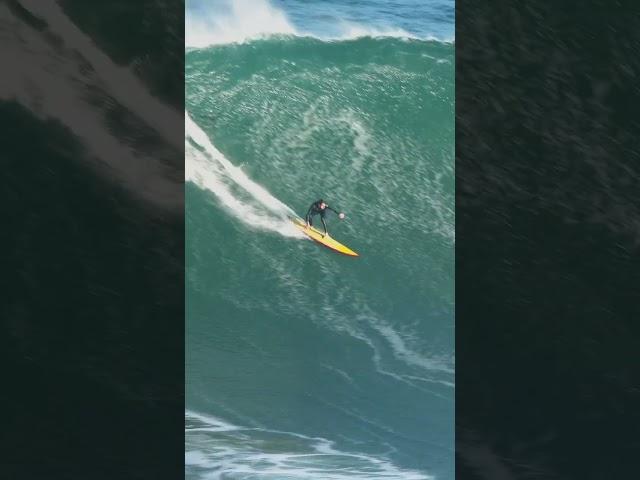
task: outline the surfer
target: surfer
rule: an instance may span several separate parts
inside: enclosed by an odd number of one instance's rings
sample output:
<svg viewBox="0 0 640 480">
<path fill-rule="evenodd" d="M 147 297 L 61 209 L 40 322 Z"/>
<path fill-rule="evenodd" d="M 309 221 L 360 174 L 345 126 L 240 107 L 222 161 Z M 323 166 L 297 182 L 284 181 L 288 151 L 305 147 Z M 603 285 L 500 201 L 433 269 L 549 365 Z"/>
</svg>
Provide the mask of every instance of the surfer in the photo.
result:
<svg viewBox="0 0 640 480">
<path fill-rule="evenodd" d="M 338 212 L 325 203 L 323 199 L 320 199 L 315 202 L 311 204 L 309 208 L 305 218 L 307 227 L 313 226 L 312 217 L 319 214 L 322 223 L 324 228 L 324 236 L 328 235 L 327 226 L 326 227 L 325 217 L 327 210 L 331 210 L 338 215 L 340 219 L 344 219 L 345 216 L 344 213 Z"/>
</svg>

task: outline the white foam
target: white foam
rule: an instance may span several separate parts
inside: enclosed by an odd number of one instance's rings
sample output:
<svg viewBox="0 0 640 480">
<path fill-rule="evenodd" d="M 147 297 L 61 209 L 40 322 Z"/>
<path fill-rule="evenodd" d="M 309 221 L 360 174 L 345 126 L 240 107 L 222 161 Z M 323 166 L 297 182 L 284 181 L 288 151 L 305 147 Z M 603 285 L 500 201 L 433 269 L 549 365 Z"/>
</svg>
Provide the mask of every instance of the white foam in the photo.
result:
<svg viewBox="0 0 640 480">
<path fill-rule="evenodd" d="M 243 42 L 247 40 L 276 34 L 293 35 L 297 33 L 295 29 L 282 11 L 273 7 L 267 0 L 228 0 L 225 4 L 227 12 L 223 14 L 218 7 L 214 14 L 203 16 L 200 11 L 197 16 L 187 10 L 186 16 L 185 45 L 189 47 L 204 47 L 212 45 Z"/>
<path fill-rule="evenodd" d="M 226 432 L 239 430 L 240 428 L 214 416 L 199 413 L 192 411 L 185 411 L 185 420 L 197 421 L 205 425 L 205 427 L 188 428 L 187 430 L 191 431 L 204 430 L 212 432 Z"/>
<path fill-rule="evenodd" d="M 371 326 L 378 331 L 390 346 L 395 356 L 409 365 L 416 366 L 428 371 L 438 371 L 450 374 L 454 374 L 454 369 L 443 361 L 439 359 L 427 357 L 413 350 L 407 345 L 407 341 L 396 331 L 389 325 L 379 320 L 371 320 Z"/>
<path fill-rule="evenodd" d="M 359 23 L 344 20 L 340 22 L 341 32 L 338 37 L 339 40 L 354 39 L 365 37 L 381 38 L 386 37 L 391 37 L 405 39 L 418 39 L 435 40 L 435 37 L 422 38 L 416 35 L 412 34 L 401 28 L 385 27 L 377 27 L 359 24 Z"/>
<path fill-rule="evenodd" d="M 233 425 L 214 417 L 186 410 L 185 417 L 190 424 L 185 430 L 185 465 L 188 471 L 203 478 L 279 478 L 342 480 L 363 478 L 370 479 L 401 480 L 433 480 L 432 476 L 419 471 L 400 468 L 385 458 L 359 453 L 338 450 L 333 442 L 325 438 L 308 436 L 297 433 L 263 428 L 245 428 Z"/>
<path fill-rule="evenodd" d="M 450 382 L 404 374 L 392 372 L 383 366 L 383 360 L 380 350 L 373 341 L 372 339 L 362 332 L 350 327 L 341 328 L 352 337 L 366 344 L 373 351 L 372 361 L 377 372 L 382 375 L 386 376 L 406 385 L 429 395 L 444 399 L 448 401 L 449 399 L 441 394 L 425 388 L 415 383 L 415 381 L 430 383 L 436 383 L 444 385 L 448 387 L 455 388 L 454 384 Z"/>
</svg>

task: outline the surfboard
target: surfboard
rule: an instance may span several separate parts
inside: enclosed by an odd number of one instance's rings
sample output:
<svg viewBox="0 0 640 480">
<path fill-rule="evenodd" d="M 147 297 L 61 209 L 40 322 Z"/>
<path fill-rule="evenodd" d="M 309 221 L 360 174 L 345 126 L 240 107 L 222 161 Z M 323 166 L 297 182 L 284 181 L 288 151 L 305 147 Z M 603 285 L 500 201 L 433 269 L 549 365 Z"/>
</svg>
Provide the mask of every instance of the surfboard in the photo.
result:
<svg viewBox="0 0 640 480">
<path fill-rule="evenodd" d="M 299 218 L 289 217 L 296 227 L 297 228 L 309 237 L 315 241 L 337 252 L 349 256 L 358 257 L 359 255 L 348 247 L 335 240 L 329 235 L 323 236 L 323 232 L 313 227 L 307 227 L 305 222 Z"/>
</svg>

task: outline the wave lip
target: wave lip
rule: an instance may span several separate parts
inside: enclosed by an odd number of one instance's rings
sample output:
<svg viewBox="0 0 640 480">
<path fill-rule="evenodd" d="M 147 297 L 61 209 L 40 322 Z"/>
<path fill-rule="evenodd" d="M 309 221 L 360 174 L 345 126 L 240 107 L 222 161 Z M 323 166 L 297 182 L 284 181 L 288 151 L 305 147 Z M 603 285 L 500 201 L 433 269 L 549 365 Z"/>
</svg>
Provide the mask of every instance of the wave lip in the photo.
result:
<svg viewBox="0 0 640 480">
<path fill-rule="evenodd" d="M 239 43 L 252 39 L 273 35 L 293 35 L 297 33 L 295 28 L 286 17 L 285 13 L 273 7 L 266 0 L 229 0 L 226 15 L 209 16 L 205 17 L 187 13 L 186 19 L 185 46 L 200 48 L 218 44 Z"/>
<path fill-rule="evenodd" d="M 387 26 L 373 26 L 342 19 L 332 26 L 338 29 L 335 33 L 325 35 L 297 28 L 290 20 L 285 12 L 273 6 L 266 0 L 228 0 L 223 3 L 223 13 L 217 11 L 215 15 L 190 12 L 186 13 L 185 48 L 203 48 L 211 46 L 230 44 L 240 44 L 255 40 L 286 36 L 315 38 L 324 41 L 335 41 L 354 40 L 360 38 L 396 38 L 406 40 L 433 41 L 451 44 L 455 42 L 454 37 L 447 39 L 440 38 L 434 35 L 418 35 L 399 27 Z"/>
</svg>

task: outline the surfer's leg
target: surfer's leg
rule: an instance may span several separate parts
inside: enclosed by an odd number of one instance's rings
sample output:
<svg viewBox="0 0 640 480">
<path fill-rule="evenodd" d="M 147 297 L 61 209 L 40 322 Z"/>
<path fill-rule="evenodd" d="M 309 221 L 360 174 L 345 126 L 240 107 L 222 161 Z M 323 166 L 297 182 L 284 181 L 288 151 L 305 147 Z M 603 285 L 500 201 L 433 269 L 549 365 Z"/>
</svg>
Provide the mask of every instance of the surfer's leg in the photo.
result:
<svg viewBox="0 0 640 480">
<path fill-rule="evenodd" d="M 326 236 L 328 232 L 325 220 L 324 215 L 321 215 L 321 219 L 324 229 L 324 233 Z"/>
</svg>

